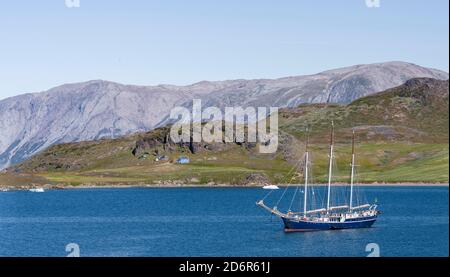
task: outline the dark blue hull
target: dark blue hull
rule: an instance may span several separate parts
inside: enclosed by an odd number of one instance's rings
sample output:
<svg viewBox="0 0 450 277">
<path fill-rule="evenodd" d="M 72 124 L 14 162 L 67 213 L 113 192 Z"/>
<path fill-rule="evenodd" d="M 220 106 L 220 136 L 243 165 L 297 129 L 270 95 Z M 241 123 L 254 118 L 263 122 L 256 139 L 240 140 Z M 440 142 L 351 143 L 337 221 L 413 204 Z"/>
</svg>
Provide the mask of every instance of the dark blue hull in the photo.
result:
<svg viewBox="0 0 450 277">
<path fill-rule="evenodd" d="M 309 221 L 300 219 L 296 219 L 286 218 L 282 217 L 284 224 L 286 232 L 305 231 L 333 230 L 344 229 L 364 228 L 368 228 L 372 226 L 376 220 L 377 216 L 370 216 L 368 217 L 363 217 L 356 219 L 350 220 L 343 222 L 325 222 Z"/>
</svg>

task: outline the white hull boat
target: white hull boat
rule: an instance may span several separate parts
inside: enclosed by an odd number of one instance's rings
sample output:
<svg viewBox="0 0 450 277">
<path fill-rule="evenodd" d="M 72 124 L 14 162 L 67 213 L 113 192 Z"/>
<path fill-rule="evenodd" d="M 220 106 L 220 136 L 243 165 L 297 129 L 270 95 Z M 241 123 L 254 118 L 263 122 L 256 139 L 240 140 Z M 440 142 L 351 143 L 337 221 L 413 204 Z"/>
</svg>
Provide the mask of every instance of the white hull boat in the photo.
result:
<svg viewBox="0 0 450 277">
<path fill-rule="evenodd" d="M 31 192 L 36 192 L 40 193 L 44 192 L 44 189 L 42 188 L 33 188 L 28 190 Z"/>
</svg>

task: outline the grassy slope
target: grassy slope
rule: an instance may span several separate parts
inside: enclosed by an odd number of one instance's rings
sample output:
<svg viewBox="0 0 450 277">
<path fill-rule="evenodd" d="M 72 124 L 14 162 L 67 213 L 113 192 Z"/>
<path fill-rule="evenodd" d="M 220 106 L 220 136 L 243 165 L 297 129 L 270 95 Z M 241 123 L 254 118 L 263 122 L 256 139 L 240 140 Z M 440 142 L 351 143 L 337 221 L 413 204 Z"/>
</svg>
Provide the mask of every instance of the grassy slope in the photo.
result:
<svg viewBox="0 0 450 277">
<path fill-rule="evenodd" d="M 191 164 L 179 165 L 168 162 L 162 163 L 142 162 L 120 167 L 93 167 L 87 170 L 75 171 L 49 171 L 36 174 L 53 182 L 72 184 L 142 184 L 163 183 L 167 181 L 178 183 L 206 184 L 210 182 L 230 184 L 237 184 L 249 174 L 257 172 L 264 173 L 274 182 L 288 182 L 290 178 L 289 171 L 292 166 L 282 159 L 278 158 L 268 161 L 262 158 L 248 159 L 245 154 L 238 150 L 234 150 L 214 155 L 219 161 L 208 161 L 196 156 Z M 357 182 L 423 182 L 428 183 L 448 181 L 448 144 L 416 144 L 388 143 L 368 144 L 358 145 L 358 177 Z M 314 181 L 324 183 L 327 177 L 327 148 L 323 145 L 313 145 L 313 164 Z M 336 145 L 336 155 L 335 180 L 342 182 L 348 181 L 349 165 L 350 154 L 348 145 Z"/>
<path fill-rule="evenodd" d="M 72 172 L 58 172 L 58 171 L 39 173 L 38 176 L 43 176 L 55 182 L 67 182 L 73 184 L 115 183 L 122 184 L 127 184 L 131 183 L 140 184 L 163 183 L 167 182 L 176 183 L 193 183 L 204 184 L 210 182 L 232 184 L 237 184 L 250 173 L 259 172 L 263 172 L 276 181 L 280 176 L 279 172 L 287 171 L 289 166 L 283 159 L 276 158 L 270 161 L 257 157 L 244 160 L 247 155 L 243 150 L 238 148 L 215 154 L 216 161 L 208 161 L 206 157 L 199 155 L 186 155 L 191 157 L 191 164 L 175 164 L 171 162 L 164 162 L 158 163 L 148 160 L 131 163 L 126 166 L 120 167 L 93 167 L 87 170 Z M 175 153 L 174 156 L 178 156 L 181 153 Z M 132 155 L 131 159 L 137 159 Z M 240 163 L 235 161 L 240 159 Z"/>
<path fill-rule="evenodd" d="M 327 143 L 330 119 L 335 121 L 337 138 L 336 153 L 335 181 L 346 182 L 348 178 L 350 155 L 349 135 L 351 127 L 357 126 L 358 139 L 357 152 L 357 182 L 448 182 L 449 151 L 448 140 L 448 82 L 424 86 L 402 87 L 358 100 L 347 106 L 308 105 L 284 111 L 280 115 L 280 129 L 284 132 L 291 134 L 298 139 L 282 149 L 294 153 L 297 158 L 301 157 L 302 141 L 304 137 L 304 130 L 307 125 L 311 127 L 313 170 L 314 182 L 325 182 L 327 177 Z M 0 184 L 46 183 L 79 185 L 120 184 L 171 184 L 181 183 L 204 184 L 212 182 L 230 184 L 241 184 L 250 173 L 264 173 L 272 182 L 281 183 L 289 182 L 291 178 L 289 174 L 292 167 L 281 150 L 275 155 L 264 155 L 237 145 L 233 145 L 224 151 L 201 151 L 194 155 L 185 149 L 176 149 L 168 154 L 172 160 L 181 155 L 191 156 L 191 164 L 180 165 L 169 162 L 154 162 L 152 156 L 146 159 L 139 159 L 131 153 L 138 139 L 150 134 L 139 134 L 114 140 L 65 144 L 55 146 L 12 170 L 20 170 L 22 174 L 0 174 Z M 438 99 L 428 91 L 437 90 Z M 416 97 L 422 93 L 428 93 L 426 98 Z"/>
</svg>

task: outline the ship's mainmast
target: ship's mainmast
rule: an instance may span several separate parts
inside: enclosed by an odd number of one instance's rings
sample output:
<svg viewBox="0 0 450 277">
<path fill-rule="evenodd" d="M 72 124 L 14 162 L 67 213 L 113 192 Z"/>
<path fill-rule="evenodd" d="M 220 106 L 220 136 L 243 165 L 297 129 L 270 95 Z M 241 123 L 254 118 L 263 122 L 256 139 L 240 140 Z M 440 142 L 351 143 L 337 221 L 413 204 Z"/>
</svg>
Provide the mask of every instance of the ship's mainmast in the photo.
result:
<svg viewBox="0 0 450 277">
<path fill-rule="evenodd" d="M 309 156 L 309 152 L 308 148 L 309 140 L 309 136 L 308 129 L 306 129 L 306 134 L 307 136 L 305 150 L 305 169 L 304 167 L 305 172 L 304 176 L 305 180 L 304 189 L 304 205 L 303 209 L 304 211 L 304 215 L 306 218 L 307 208 L 307 198 L 308 180 L 308 174 L 309 168 L 308 170 Z"/>
<path fill-rule="evenodd" d="M 333 152 L 334 140 L 334 123 L 332 120 L 332 125 L 330 139 L 330 144 L 329 163 L 328 181 L 327 200 L 327 208 L 326 210 L 328 214 L 330 210 L 330 195 L 331 189 L 332 171 Z"/>
</svg>

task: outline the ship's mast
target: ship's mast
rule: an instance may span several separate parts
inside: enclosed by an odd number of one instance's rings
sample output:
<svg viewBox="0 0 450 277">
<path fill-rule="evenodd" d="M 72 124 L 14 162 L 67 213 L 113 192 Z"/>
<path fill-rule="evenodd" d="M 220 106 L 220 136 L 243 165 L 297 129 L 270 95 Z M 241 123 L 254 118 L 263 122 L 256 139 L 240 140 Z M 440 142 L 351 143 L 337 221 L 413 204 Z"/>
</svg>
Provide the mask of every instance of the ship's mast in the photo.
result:
<svg viewBox="0 0 450 277">
<path fill-rule="evenodd" d="M 307 136 L 305 150 L 305 169 L 304 167 L 305 172 L 304 179 L 305 177 L 304 192 L 304 215 L 306 218 L 307 206 L 307 198 L 308 180 L 308 174 L 309 152 L 308 148 L 309 140 L 309 136 L 308 129 L 306 129 Z"/>
<path fill-rule="evenodd" d="M 327 201 L 327 213 L 329 213 L 330 207 L 330 197 L 331 187 L 332 169 L 333 152 L 334 136 L 334 123 L 332 120 L 332 125 L 330 139 L 330 144 L 329 163 L 328 182 Z"/>
<path fill-rule="evenodd" d="M 355 157 L 355 132 L 353 128 L 352 133 L 352 154 L 351 169 L 350 188 L 350 200 L 349 207 L 351 211 L 353 207 L 353 194 L 354 176 Z"/>
</svg>

